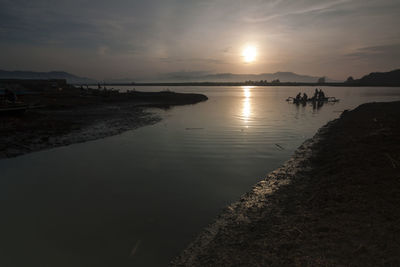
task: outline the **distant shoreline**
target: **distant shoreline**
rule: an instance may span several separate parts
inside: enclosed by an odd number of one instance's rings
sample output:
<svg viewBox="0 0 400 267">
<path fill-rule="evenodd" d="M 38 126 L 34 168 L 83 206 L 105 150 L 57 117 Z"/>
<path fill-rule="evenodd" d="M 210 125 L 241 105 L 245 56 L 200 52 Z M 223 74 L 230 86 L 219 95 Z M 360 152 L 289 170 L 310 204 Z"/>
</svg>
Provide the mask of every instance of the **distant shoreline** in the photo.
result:
<svg viewBox="0 0 400 267">
<path fill-rule="evenodd" d="M 79 85 L 90 85 L 95 86 L 99 84 L 110 86 L 191 86 L 322 86 L 345 87 L 400 87 L 400 69 L 396 69 L 388 72 L 373 72 L 358 79 L 354 79 L 351 75 L 345 80 L 334 80 L 323 77 L 316 77 L 288 72 L 265 73 L 257 74 L 244 74 L 222 73 L 189 77 L 182 76 L 166 78 L 158 78 L 154 77 L 150 78 L 145 82 L 142 80 L 128 77 L 123 79 L 115 80 L 111 79 L 107 80 L 99 80 L 76 76 L 66 72 L 59 71 L 53 72 L 11 71 L 4 71 L 0 70 L 0 84 L 12 80 L 17 81 L 21 79 L 36 80 L 64 80 L 70 84 Z"/>
<path fill-rule="evenodd" d="M 400 83 L 308 83 L 290 82 L 268 83 L 260 83 L 256 82 L 252 83 L 240 82 L 167 82 L 165 83 L 162 82 L 158 83 L 101 83 L 101 85 L 110 86 L 269 86 L 302 86 L 319 87 L 323 86 L 334 87 L 400 87 Z M 90 86 L 96 86 L 99 84 L 87 84 Z"/>
</svg>

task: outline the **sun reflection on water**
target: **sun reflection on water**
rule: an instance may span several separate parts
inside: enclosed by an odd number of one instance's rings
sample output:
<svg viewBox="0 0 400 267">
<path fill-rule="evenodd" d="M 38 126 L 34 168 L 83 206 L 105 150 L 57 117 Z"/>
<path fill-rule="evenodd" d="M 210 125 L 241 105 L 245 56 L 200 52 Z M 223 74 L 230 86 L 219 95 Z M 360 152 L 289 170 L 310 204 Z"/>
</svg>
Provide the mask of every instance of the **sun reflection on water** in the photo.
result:
<svg viewBox="0 0 400 267">
<path fill-rule="evenodd" d="M 249 126 L 247 124 L 250 118 L 251 114 L 251 89 L 254 87 L 248 86 L 243 86 L 242 89 L 243 87 L 244 100 L 243 98 L 242 116 L 243 118 L 245 123 L 247 128 Z"/>
</svg>

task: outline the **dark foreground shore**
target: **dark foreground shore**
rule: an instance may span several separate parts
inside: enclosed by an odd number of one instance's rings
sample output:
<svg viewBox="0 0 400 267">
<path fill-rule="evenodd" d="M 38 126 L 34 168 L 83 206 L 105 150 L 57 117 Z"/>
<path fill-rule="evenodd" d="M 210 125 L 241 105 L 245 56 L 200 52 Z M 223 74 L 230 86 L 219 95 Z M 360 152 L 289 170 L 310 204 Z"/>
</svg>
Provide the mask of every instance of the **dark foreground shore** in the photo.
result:
<svg viewBox="0 0 400 267">
<path fill-rule="evenodd" d="M 76 88 L 69 88 L 61 90 L 53 90 L 24 96 L 23 101 L 36 109 L 28 109 L 24 114 L 6 115 L 0 115 L 0 158 L 7 158 L 54 147 L 67 145 L 102 138 L 140 127 L 158 122 L 160 118 L 146 110 L 150 107 L 166 109 L 178 105 L 194 104 L 208 99 L 205 95 L 177 93 L 168 91 L 158 92 L 142 92 L 132 91 L 128 93 L 121 93 L 109 90 L 83 90 Z"/>
<path fill-rule="evenodd" d="M 178 266 L 400 266 L 400 102 L 364 104 L 349 112 L 344 112 L 340 118 L 327 124 L 311 139 L 305 142 L 285 165 L 270 174 L 237 202 L 231 205 L 174 260 L 172 264 Z"/>
</svg>

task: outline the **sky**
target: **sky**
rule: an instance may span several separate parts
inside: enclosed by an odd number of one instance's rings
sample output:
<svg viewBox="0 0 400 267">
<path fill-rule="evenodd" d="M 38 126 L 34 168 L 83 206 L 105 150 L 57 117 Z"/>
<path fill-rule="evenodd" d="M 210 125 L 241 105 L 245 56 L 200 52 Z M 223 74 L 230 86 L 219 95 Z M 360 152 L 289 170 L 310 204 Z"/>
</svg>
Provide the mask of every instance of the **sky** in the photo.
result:
<svg viewBox="0 0 400 267">
<path fill-rule="evenodd" d="M 66 1 L 50 0 L 0 0 L 0 69 L 42 71 L 60 70 L 99 80 L 127 78 L 136 79 L 155 77 L 169 73 L 231 73 L 244 74 L 271 73 L 279 71 L 288 71 L 316 76 L 326 76 L 333 79 L 344 80 L 350 75 L 357 78 L 374 71 L 389 71 L 400 67 L 400 0 L 394 0 L 252 0 L 70 0 Z M 245 62 L 242 53 L 249 46 L 254 47 L 258 54 L 253 62 Z"/>
</svg>

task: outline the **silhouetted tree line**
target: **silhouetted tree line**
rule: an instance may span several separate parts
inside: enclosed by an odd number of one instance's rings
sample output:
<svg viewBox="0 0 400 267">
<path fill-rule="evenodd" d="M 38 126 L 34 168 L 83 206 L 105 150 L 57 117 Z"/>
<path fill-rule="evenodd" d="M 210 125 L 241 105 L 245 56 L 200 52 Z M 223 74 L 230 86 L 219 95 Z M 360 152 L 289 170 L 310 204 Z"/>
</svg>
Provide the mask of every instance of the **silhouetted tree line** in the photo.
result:
<svg viewBox="0 0 400 267">
<path fill-rule="evenodd" d="M 269 84 L 268 83 L 268 81 L 267 80 L 263 80 L 257 81 L 247 80 L 249 81 L 245 81 L 244 84 L 247 85 L 255 85 L 260 86 Z"/>
<path fill-rule="evenodd" d="M 251 80 L 245 81 L 245 85 L 258 85 L 256 86 L 264 85 L 275 84 L 280 83 L 280 80 L 279 79 L 273 80 L 272 80 L 269 84 L 267 80 L 253 81 Z"/>
</svg>

